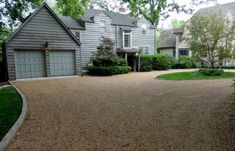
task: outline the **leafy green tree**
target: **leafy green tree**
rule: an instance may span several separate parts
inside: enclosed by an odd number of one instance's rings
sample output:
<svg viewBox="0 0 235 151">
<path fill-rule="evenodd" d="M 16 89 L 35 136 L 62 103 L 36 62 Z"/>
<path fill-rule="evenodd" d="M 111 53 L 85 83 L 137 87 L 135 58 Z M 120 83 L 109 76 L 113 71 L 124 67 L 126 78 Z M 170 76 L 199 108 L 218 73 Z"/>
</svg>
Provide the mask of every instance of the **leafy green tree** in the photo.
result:
<svg viewBox="0 0 235 151">
<path fill-rule="evenodd" d="M 88 6 L 89 2 L 89 0 L 58 0 L 58 3 L 57 1 L 56 7 L 55 7 L 59 14 L 60 13 L 62 15 L 66 16 L 70 16 L 76 19 L 78 19 L 85 14 L 85 10 Z"/>
<path fill-rule="evenodd" d="M 185 21 L 176 19 L 173 19 L 171 22 L 171 28 L 181 28 L 185 23 Z"/>
<path fill-rule="evenodd" d="M 192 13 L 192 9 L 190 8 L 186 8 L 186 6 L 184 5 L 180 5 L 173 0 L 173 2 L 172 3 L 168 3 L 167 0 L 123 0 L 124 2 L 128 4 L 128 6 L 131 11 L 131 15 L 135 17 L 139 16 L 140 15 L 144 16 L 152 25 L 157 26 L 159 22 L 160 16 L 162 16 L 165 18 L 169 17 L 169 12 L 173 11 L 189 13 Z M 215 1 L 213 0 L 199 0 L 195 5 L 205 2 L 211 1 Z"/>
<path fill-rule="evenodd" d="M 193 52 L 194 53 L 198 54 L 202 57 L 206 58 L 204 61 L 208 62 L 212 68 L 214 67 L 216 63 L 218 63 L 223 60 L 232 57 L 233 51 L 235 47 L 234 43 L 235 37 L 235 32 L 232 19 L 228 17 L 225 17 L 218 11 L 205 15 L 199 15 L 201 14 L 196 15 L 191 19 L 189 24 L 186 27 L 186 35 L 184 36 L 190 47 L 190 48 Z"/>
</svg>

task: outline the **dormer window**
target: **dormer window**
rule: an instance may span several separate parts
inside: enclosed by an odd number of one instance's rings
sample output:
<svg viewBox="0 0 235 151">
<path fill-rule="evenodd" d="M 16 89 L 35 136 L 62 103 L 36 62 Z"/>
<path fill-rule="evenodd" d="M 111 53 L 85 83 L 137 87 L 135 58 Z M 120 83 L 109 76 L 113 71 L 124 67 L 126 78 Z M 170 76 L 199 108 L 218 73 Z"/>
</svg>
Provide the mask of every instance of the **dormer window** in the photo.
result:
<svg viewBox="0 0 235 151">
<path fill-rule="evenodd" d="M 106 21 L 105 20 L 101 20 L 100 23 L 100 29 L 101 33 L 107 32 L 106 31 Z"/>
<path fill-rule="evenodd" d="M 147 27 L 146 24 L 142 24 L 141 26 L 142 32 L 142 34 L 146 34 Z"/>
<path fill-rule="evenodd" d="M 75 33 L 74 34 L 77 39 L 80 39 L 80 32 L 79 31 L 75 31 Z"/>
</svg>

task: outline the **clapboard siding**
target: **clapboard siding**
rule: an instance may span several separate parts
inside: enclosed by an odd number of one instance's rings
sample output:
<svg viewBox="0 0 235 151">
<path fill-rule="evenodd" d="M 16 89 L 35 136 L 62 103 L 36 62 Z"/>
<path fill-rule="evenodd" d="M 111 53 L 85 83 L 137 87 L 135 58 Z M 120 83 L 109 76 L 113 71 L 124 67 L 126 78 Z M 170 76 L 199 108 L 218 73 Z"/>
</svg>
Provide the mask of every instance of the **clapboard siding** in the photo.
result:
<svg viewBox="0 0 235 151">
<path fill-rule="evenodd" d="M 101 12 L 101 13 L 98 14 L 94 16 L 94 23 L 90 22 L 86 22 L 85 24 L 86 30 L 78 30 L 80 33 L 80 38 L 82 54 L 82 66 L 84 70 L 90 62 L 90 59 L 95 52 L 97 52 L 97 46 L 100 44 L 102 36 L 110 38 L 115 42 L 115 51 L 117 47 L 118 48 L 122 48 L 122 32 L 120 28 L 124 27 L 126 26 L 120 26 L 112 25 L 111 22 L 111 18 L 109 17 L 105 14 Z M 155 53 L 155 29 L 151 29 L 150 26 L 149 22 L 145 19 L 139 19 L 137 25 L 137 27 L 129 27 L 132 31 L 132 39 L 133 47 L 135 48 L 148 47 L 150 51 L 150 55 Z M 106 32 L 103 34 L 101 34 L 100 29 L 99 21 L 104 20 L 106 21 Z M 147 33 L 142 35 L 142 31 L 141 27 L 142 23 L 147 25 Z M 72 29 L 70 30 L 74 33 L 76 30 Z"/>
<path fill-rule="evenodd" d="M 112 39 L 115 41 L 115 32 L 111 24 L 111 18 L 109 17 L 105 14 L 101 12 L 94 17 L 94 23 L 86 22 L 85 24 L 86 30 L 80 30 L 80 38 L 82 54 L 82 66 L 84 70 L 82 71 L 85 71 L 85 69 L 90 62 L 91 62 L 90 59 L 91 58 L 93 54 L 97 52 L 97 47 L 101 42 L 101 40 L 102 36 L 111 38 Z M 99 24 L 101 20 L 105 20 L 106 22 L 106 32 L 102 34 L 100 31 L 100 24 Z M 71 29 L 72 32 L 76 31 L 72 29 Z"/>
<path fill-rule="evenodd" d="M 43 6 L 20 30 L 20 31 L 15 34 L 6 44 L 7 59 L 8 65 L 9 79 L 12 80 L 16 79 L 15 67 L 14 54 L 14 50 L 22 50 L 26 49 L 30 50 L 31 49 L 32 51 L 37 49 L 42 50 L 45 46 L 45 42 L 49 42 L 49 47 L 53 50 L 75 50 L 76 73 L 79 75 L 81 71 L 81 52 L 80 47 L 76 41 L 74 39 L 64 28 L 58 20 L 52 14 L 49 9 L 45 6 Z M 47 62 L 49 62 L 48 57 L 48 53 L 46 53 L 46 59 L 45 61 L 47 65 L 47 76 L 50 76 L 49 66 Z"/>
</svg>

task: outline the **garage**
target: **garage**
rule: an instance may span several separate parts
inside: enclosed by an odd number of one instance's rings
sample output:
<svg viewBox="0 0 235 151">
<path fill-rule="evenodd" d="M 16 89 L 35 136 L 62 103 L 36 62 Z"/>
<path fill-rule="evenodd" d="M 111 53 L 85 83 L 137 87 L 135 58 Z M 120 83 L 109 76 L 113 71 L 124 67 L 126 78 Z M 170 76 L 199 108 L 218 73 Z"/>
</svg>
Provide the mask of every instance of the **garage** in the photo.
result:
<svg viewBox="0 0 235 151">
<path fill-rule="evenodd" d="M 16 74 L 16 78 L 18 79 L 31 78 L 46 77 L 45 64 L 44 52 L 39 50 L 18 50 L 16 51 L 15 52 L 15 60 Z"/>
<path fill-rule="evenodd" d="M 8 79 L 12 80 L 33 78 L 46 77 L 66 76 L 77 75 L 81 75 L 82 71 L 82 64 L 80 42 L 73 34 L 69 29 L 50 8 L 46 3 L 40 7 L 24 21 L 18 29 L 14 31 L 12 35 L 8 37 L 4 44 L 3 50 L 5 58 L 4 62 L 6 62 Z"/>
<path fill-rule="evenodd" d="M 57 51 L 52 51 L 49 53 L 50 71 L 50 75 L 53 76 L 64 76 L 75 75 L 75 54 L 73 50 L 61 50 Z"/>
</svg>

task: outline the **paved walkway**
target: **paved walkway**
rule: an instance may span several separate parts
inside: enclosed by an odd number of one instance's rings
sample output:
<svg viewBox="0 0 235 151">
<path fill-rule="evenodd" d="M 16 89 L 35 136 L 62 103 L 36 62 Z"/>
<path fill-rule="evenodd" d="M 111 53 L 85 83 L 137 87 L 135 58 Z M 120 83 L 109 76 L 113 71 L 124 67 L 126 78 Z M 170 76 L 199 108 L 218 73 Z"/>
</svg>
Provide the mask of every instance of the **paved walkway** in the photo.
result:
<svg viewBox="0 0 235 151">
<path fill-rule="evenodd" d="M 235 151 L 235 141 L 231 139 L 231 133 L 229 128 L 228 111 L 225 101 L 228 96 L 232 93 L 232 79 L 183 81 L 178 81 L 156 80 L 151 77 L 161 73 L 175 72 L 175 70 L 168 71 L 141 73 L 133 73 L 108 77 L 92 77 L 88 76 L 59 79 L 28 81 L 19 81 L 15 83 L 20 90 L 25 94 L 28 101 L 28 116 L 18 134 L 8 146 L 7 151 L 17 150 L 26 151 L 121 151 L 196 151 Z"/>
</svg>

